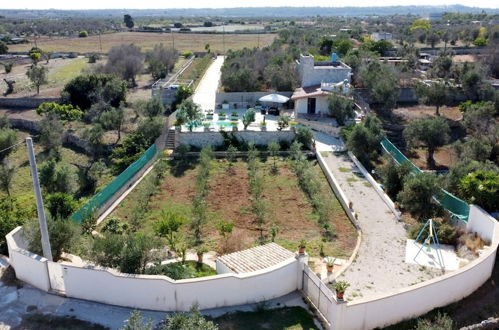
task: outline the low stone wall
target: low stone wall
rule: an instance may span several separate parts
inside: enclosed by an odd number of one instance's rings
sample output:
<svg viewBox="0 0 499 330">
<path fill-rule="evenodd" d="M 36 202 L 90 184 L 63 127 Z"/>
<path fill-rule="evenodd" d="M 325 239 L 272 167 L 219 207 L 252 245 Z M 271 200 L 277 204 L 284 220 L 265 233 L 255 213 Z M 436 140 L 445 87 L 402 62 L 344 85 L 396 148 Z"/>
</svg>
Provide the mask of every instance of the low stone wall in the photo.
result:
<svg viewBox="0 0 499 330">
<path fill-rule="evenodd" d="M 252 142 L 258 145 L 266 145 L 271 142 L 276 142 L 285 141 L 290 143 L 294 140 L 295 132 L 291 130 L 286 131 L 246 131 L 228 132 L 228 134 L 236 137 L 241 141 L 248 142 L 248 143 Z M 179 144 L 189 145 L 197 148 L 201 148 L 208 145 L 213 146 L 219 146 L 223 145 L 224 141 L 222 134 L 219 132 L 181 132 L 177 134 Z"/>
<path fill-rule="evenodd" d="M 230 104 L 230 109 L 237 108 L 244 108 L 249 105 L 251 107 L 255 106 L 256 102 L 262 97 L 269 94 L 274 93 L 282 95 L 287 97 L 291 97 L 293 93 L 292 91 L 287 91 L 283 92 L 219 92 L 216 94 L 215 105 L 221 105 L 225 100 Z M 233 104 L 237 104 L 236 108 Z"/>
<path fill-rule="evenodd" d="M 58 102 L 61 100 L 58 98 L 40 98 L 26 97 L 12 98 L 0 97 L 0 107 L 11 108 L 36 108 L 40 105 L 45 102 Z"/>
</svg>

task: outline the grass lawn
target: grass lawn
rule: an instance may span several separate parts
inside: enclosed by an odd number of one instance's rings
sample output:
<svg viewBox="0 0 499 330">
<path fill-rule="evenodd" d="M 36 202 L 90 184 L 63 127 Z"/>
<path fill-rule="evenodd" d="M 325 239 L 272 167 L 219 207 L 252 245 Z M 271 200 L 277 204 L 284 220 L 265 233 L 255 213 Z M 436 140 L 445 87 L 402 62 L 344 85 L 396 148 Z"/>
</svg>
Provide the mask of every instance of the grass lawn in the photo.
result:
<svg viewBox="0 0 499 330">
<path fill-rule="evenodd" d="M 75 77 L 79 75 L 83 69 L 87 68 L 88 64 L 88 58 L 77 58 L 69 61 L 64 65 L 55 68 L 51 71 L 49 71 L 48 80 L 50 86 L 61 86 L 66 84 L 70 80 Z"/>
<path fill-rule="evenodd" d="M 39 66 L 47 68 L 48 72 L 47 84 L 41 85 L 40 88 L 40 97 L 58 97 L 63 86 L 70 80 L 80 74 L 83 69 L 92 64 L 88 64 L 88 59 L 84 58 L 66 59 L 56 58 L 58 59 L 52 59 L 48 64 L 44 61 L 39 62 Z M 27 76 L 26 73 L 30 65 L 17 65 L 13 67 L 11 74 L 6 74 L 2 71 L 0 74 L 0 80 L 2 80 L 0 84 L 0 93 L 4 93 L 7 87 L 7 86 L 3 81 L 4 78 L 12 79 L 16 81 L 14 88 L 14 93 L 10 95 L 13 97 L 28 96 L 34 96 L 36 93 L 36 89 Z"/>
<path fill-rule="evenodd" d="M 334 196 L 319 166 L 315 164 L 315 169 L 322 179 L 324 194 L 330 197 L 329 201 L 332 210 L 330 218 L 331 224 L 336 232 L 336 236 L 330 240 L 324 239 L 317 221 L 318 217 L 308 199 L 299 187 L 297 178 L 290 168 L 286 160 L 280 159 L 278 162 L 279 174 L 271 175 L 271 161 L 262 161 L 260 167 L 265 176 L 264 198 L 268 206 L 268 214 L 265 226 L 265 233 L 270 242 L 270 228 L 277 227 L 278 231 L 275 242 L 292 251 L 296 250 L 299 241 L 304 238 L 307 242 L 307 252 L 318 257 L 321 247 L 325 254 L 340 257 L 348 257 L 354 249 L 356 241 L 356 232 L 338 201 Z M 223 252 L 235 251 L 255 246 L 259 236 L 251 204 L 248 179 L 247 164 L 241 159 L 235 164 L 232 171 L 228 171 L 228 164 L 222 160 L 213 160 L 209 183 L 209 192 L 206 199 L 208 207 L 208 219 L 202 231 L 204 243 L 208 249 Z M 142 231 L 153 233 L 153 223 L 159 218 L 162 209 L 185 216 L 188 220 L 191 216 L 192 202 L 195 195 L 195 182 L 198 170 L 194 163 L 187 170 L 176 171 L 176 163 L 171 161 L 169 172 L 163 180 L 157 193 L 152 198 L 141 227 Z M 119 218 L 127 222 L 143 187 L 144 180 L 125 199 L 111 215 Z M 228 240 L 222 239 L 215 225 L 221 220 L 234 222 L 234 229 Z M 189 225 L 185 223 L 180 230 L 188 238 L 191 234 Z"/>
<path fill-rule="evenodd" d="M 203 263 L 201 264 L 196 261 L 189 260 L 184 262 L 176 262 L 147 268 L 145 274 L 158 275 L 164 275 L 176 280 L 201 277 L 208 276 L 217 275 L 216 270 L 207 265 Z"/>
<path fill-rule="evenodd" d="M 319 329 L 314 323 L 312 314 L 300 307 L 285 307 L 285 308 L 266 310 L 259 312 L 237 312 L 224 315 L 213 320 L 218 325 L 220 330 L 237 330 L 270 329 L 277 330 L 286 329 L 290 330 L 309 329 Z"/>
<path fill-rule="evenodd" d="M 231 49 L 235 50 L 244 48 L 263 47 L 270 45 L 276 37 L 276 34 L 228 34 L 224 35 L 220 34 L 196 34 L 192 33 L 188 34 L 176 33 L 172 34 L 158 33 L 126 32 L 101 34 L 102 52 L 108 52 L 111 47 L 120 45 L 133 43 L 142 48 L 143 51 L 152 49 L 155 44 L 163 43 L 169 47 L 174 46 L 179 52 L 190 51 L 205 51 L 204 46 L 209 43 L 212 52 L 222 52 L 225 44 L 225 50 Z M 37 46 L 47 51 L 60 52 L 101 52 L 99 40 L 99 36 L 96 35 L 85 38 L 55 38 L 45 37 L 37 38 Z M 29 51 L 35 44 L 29 43 L 27 44 L 9 45 L 9 50 L 14 52 L 19 51 Z"/>
</svg>

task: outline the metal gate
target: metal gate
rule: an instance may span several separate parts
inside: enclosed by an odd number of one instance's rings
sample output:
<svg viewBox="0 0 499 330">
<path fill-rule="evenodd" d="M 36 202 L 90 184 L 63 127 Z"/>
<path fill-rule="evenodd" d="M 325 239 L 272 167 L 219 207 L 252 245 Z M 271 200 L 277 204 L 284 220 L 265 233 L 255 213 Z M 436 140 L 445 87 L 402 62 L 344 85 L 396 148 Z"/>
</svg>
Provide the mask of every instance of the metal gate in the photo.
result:
<svg viewBox="0 0 499 330">
<path fill-rule="evenodd" d="M 332 304 L 336 302 L 335 301 L 333 292 L 329 289 L 327 285 L 323 283 L 319 277 L 307 266 L 305 266 L 303 272 L 303 281 L 302 290 L 303 292 L 322 315 L 330 324 L 332 322 L 328 319 L 330 310 L 332 308 Z"/>
</svg>

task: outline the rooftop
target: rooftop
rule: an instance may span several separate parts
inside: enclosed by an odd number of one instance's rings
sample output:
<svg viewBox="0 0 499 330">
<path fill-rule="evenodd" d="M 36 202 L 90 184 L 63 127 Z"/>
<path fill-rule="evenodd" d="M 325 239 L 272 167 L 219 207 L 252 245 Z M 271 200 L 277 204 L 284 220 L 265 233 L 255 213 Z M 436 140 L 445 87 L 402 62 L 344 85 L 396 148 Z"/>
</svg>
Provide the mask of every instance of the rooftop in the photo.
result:
<svg viewBox="0 0 499 330">
<path fill-rule="evenodd" d="M 275 243 L 267 244 L 244 250 L 221 256 L 217 260 L 235 273 L 246 273 L 265 269 L 271 267 L 295 257 L 294 253 L 286 249 Z"/>
</svg>

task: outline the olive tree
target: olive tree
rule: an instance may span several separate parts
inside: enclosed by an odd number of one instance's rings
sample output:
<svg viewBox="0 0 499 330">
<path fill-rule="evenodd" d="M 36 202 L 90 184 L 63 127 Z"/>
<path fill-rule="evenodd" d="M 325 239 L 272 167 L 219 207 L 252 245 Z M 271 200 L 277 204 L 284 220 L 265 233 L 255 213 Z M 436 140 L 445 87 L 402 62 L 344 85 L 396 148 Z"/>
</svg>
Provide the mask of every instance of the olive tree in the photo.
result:
<svg viewBox="0 0 499 330">
<path fill-rule="evenodd" d="M 415 89 L 416 94 L 419 100 L 419 102 L 436 107 L 435 112 L 436 116 L 440 116 L 439 108 L 447 103 L 448 97 L 448 89 L 445 83 L 436 81 L 430 84 L 422 83 L 416 84 Z"/>
<path fill-rule="evenodd" d="M 440 192 L 439 182 L 437 176 L 431 173 L 421 173 L 414 175 L 410 175 L 405 179 L 403 190 L 398 194 L 397 198 L 400 202 L 405 210 L 406 210 L 413 216 L 422 221 L 440 215 L 442 210 L 441 206 L 433 200 L 433 196 Z"/>
<path fill-rule="evenodd" d="M 354 112 L 353 108 L 354 106 L 354 102 L 352 99 L 336 94 L 330 94 L 327 99 L 329 112 L 331 116 L 335 117 L 339 125 L 342 126 L 345 124 L 345 120 L 354 116 Z"/>
<path fill-rule="evenodd" d="M 427 150 L 427 164 L 431 169 L 436 165 L 433 157 L 435 151 L 446 144 L 449 138 L 449 127 L 445 120 L 441 117 L 430 119 L 421 119 L 411 122 L 405 129 L 403 134 L 410 148 L 422 147 Z"/>
<path fill-rule="evenodd" d="M 128 45 L 113 46 L 108 55 L 108 60 L 103 69 L 108 73 L 114 73 L 126 81 L 129 81 L 133 87 L 137 86 L 135 81 L 137 74 L 141 73 L 143 69 L 143 65 L 144 59 L 140 47 L 136 46 L 133 43 Z"/>
<path fill-rule="evenodd" d="M 47 84 L 48 81 L 47 78 L 48 69 L 44 67 L 33 65 L 27 70 L 26 74 L 30 80 L 36 88 L 37 92 L 38 95 L 39 93 L 41 84 L 42 85 Z"/>
</svg>

